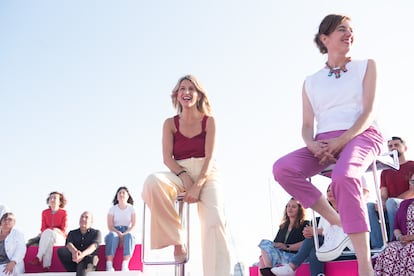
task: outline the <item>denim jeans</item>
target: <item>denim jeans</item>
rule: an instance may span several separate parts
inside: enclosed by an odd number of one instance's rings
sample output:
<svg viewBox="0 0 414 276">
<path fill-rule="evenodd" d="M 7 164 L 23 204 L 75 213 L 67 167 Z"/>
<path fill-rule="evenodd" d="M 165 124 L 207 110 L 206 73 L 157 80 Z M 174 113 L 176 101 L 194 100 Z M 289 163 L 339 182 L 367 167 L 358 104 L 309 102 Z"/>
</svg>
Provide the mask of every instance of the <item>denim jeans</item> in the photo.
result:
<svg viewBox="0 0 414 276">
<path fill-rule="evenodd" d="M 375 208 L 376 203 L 370 202 L 367 205 L 370 227 L 371 228 L 370 235 L 371 248 L 374 249 L 378 249 L 382 247 L 383 245 L 383 241 L 380 222 L 379 219 L 378 213 Z"/>
<path fill-rule="evenodd" d="M 394 240 L 393 239 L 393 233 L 394 221 L 396 213 L 400 205 L 400 204 L 403 200 L 404 199 L 396 198 L 388 198 L 386 201 L 386 208 L 389 222 L 390 234 L 389 232 L 390 241 Z"/>
<path fill-rule="evenodd" d="M 291 258 L 290 262 L 296 266 L 297 267 L 299 267 L 303 262 L 308 261 L 309 261 L 311 276 L 315 276 L 319 274 L 320 273 L 324 273 L 324 263 L 319 261 L 316 256 L 316 252 L 313 238 L 308 238 L 303 241 L 302 245 L 297 253 Z M 323 242 L 323 238 L 322 236 L 318 236 L 320 246 Z"/>
<path fill-rule="evenodd" d="M 106 256 L 114 256 L 119 244 L 119 236 L 114 232 L 109 232 L 105 237 L 105 246 Z M 130 232 L 124 236 L 123 245 L 123 256 L 132 256 L 133 251 L 135 246 L 135 241 L 133 236 Z M 128 228 L 127 226 L 115 226 L 115 228 L 121 232 L 125 232 Z"/>
</svg>

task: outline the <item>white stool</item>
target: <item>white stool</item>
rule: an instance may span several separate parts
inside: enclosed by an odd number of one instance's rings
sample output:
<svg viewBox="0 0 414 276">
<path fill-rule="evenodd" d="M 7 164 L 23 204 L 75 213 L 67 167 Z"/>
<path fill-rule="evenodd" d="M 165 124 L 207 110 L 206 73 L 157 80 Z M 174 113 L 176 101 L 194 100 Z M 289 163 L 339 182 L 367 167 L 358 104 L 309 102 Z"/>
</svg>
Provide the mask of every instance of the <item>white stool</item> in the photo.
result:
<svg viewBox="0 0 414 276">
<path fill-rule="evenodd" d="M 187 252 L 187 257 L 185 261 L 179 263 L 174 260 L 152 260 L 147 256 L 146 243 L 147 245 L 146 238 L 146 227 L 148 226 L 146 222 L 148 216 L 146 216 L 147 210 L 148 208 L 144 201 L 143 215 L 143 219 L 142 250 L 142 261 L 143 265 L 175 265 L 175 276 L 185 276 L 185 263 L 187 263 L 189 259 L 189 208 L 190 210 L 188 203 L 184 202 L 184 194 L 179 194 L 176 199 L 175 206 L 178 214 L 181 220 L 181 225 L 185 230 L 186 240 L 186 244 L 185 244 Z"/>
<path fill-rule="evenodd" d="M 374 181 L 377 200 L 378 210 L 382 235 L 383 241 L 383 247 L 378 251 L 382 251 L 385 247 L 388 240 L 384 213 L 379 183 L 377 173 L 378 171 L 388 169 L 392 169 L 399 170 L 400 167 L 399 162 L 397 149 L 392 151 L 383 153 L 375 159 L 371 166 L 367 170 L 366 172 L 372 172 Z M 319 174 L 329 177 L 335 164 L 333 164 Z M 317 225 L 315 213 L 316 212 L 312 211 L 313 216 L 312 221 L 314 233 L 317 233 Z M 319 245 L 318 234 L 313 235 L 316 252 L 319 250 Z M 345 256 L 354 255 L 355 253 L 351 251 L 344 251 L 341 256 Z"/>
</svg>

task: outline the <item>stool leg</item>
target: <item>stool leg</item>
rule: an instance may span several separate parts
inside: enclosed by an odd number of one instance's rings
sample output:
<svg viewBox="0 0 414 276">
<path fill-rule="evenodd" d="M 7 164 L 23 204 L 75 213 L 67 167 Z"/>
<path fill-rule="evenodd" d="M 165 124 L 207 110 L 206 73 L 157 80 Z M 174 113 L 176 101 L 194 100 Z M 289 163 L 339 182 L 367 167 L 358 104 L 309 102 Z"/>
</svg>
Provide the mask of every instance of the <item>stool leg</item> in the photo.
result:
<svg viewBox="0 0 414 276">
<path fill-rule="evenodd" d="M 189 257 L 189 205 L 183 201 L 183 196 L 178 196 L 176 203 L 176 209 L 180 218 L 181 218 L 181 222 L 184 228 L 186 228 L 186 232 L 187 239 L 186 243 L 187 257 L 185 262 L 179 264 L 174 261 L 151 261 L 144 259 L 146 258 L 145 254 L 147 250 L 146 249 L 146 229 L 147 225 L 146 224 L 148 208 L 144 202 L 143 215 L 143 223 L 142 230 L 143 228 L 142 239 L 142 251 L 141 255 L 142 259 L 142 263 L 145 265 L 175 265 L 175 276 L 184 276 L 185 272 L 185 263 L 188 261 Z"/>
<path fill-rule="evenodd" d="M 188 219 L 189 209 L 189 205 L 187 205 L 187 217 L 184 217 L 184 213 L 183 215 L 184 209 L 184 203 L 183 198 L 179 198 L 178 201 L 178 212 L 179 216 L 181 219 L 181 224 L 182 224 L 184 228 L 186 226 L 183 224 L 187 224 L 187 241 L 186 245 L 187 255 L 187 260 L 188 262 L 189 250 L 189 226 Z M 184 276 L 185 274 L 185 263 L 175 264 L 175 276 Z"/>
<path fill-rule="evenodd" d="M 376 161 L 374 161 L 372 165 L 372 170 L 376 193 L 378 205 L 378 210 L 380 221 L 381 230 L 383 239 L 383 247 L 385 247 L 385 246 L 388 241 L 385 218 L 384 213 L 382 200 L 379 186 L 378 182 L 377 169 Z"/>
<path fill-rule="evenodd" d="M 184 276 L 185 274 L 185 263 L 181 263 L 183 264 L 176 264 L 175 267 L 175 276 Z"/>
</svg>

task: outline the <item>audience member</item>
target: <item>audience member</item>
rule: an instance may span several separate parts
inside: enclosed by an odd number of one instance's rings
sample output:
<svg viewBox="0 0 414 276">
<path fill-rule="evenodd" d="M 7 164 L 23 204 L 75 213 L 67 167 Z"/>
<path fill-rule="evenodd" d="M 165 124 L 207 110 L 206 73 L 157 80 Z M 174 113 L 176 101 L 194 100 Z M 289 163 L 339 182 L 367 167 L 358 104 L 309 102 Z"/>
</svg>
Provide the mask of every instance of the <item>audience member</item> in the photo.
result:
<svg viewBox="0 0 414 276">
<path fill-rule="evenodd" d="M 134 201 L 128 189 L 124 186 L 118 188 L 113 200 L 113 205 L 109 210 L 107 217 L 107 224 L 110 232 L 105 236 L 106 254 L 106 271 L 114 271 L 113 264 L 113 259 L 117 249 L 120 244 L 123 246 L 123 254 L 122 271 L 129 271 L 129 262 L 135 248 L 135 238 L 133 234 L 136 224 L 136 213 L 134 207 L 133 208 Z"/>
<path fill-rule="evenodd" d="M 306 226 L 310 224 L 309 221 L 305 220 L 305 210 L 299 201 L 291 197 L 285 208 L 281 224 L 279 225 L 279 229 L 273 242 L 269 240 L 262 240 L 258 245 L 261 250 L 261 255 L 259 259 L 259 266 L 260 272 L 263 276 L 274 275 L 271 271 L 272 267 L 290 262 L 291 259 L 300 248 L 305 238 L 303 233 Z"/>
<path fill-rule="evenodd" d="M 395 240 L 388 243 L 384 251 L 381 252 L 377 258 L 374 267 L 376 275 L 381 276 L 393 276 L 397 275 L 402 276 L 409 276 L 414 275 L 414 202 L 414 198 L 402 200 L 396 214 L 393 228 Z"/>
<path fill-rule="evenodd" d="M 281 266 L 273 267 L 271 270 L 275 275 L 280 276 L 294 276 L 297 269 L 303 262 L 308 261 L 310 265 L 310 276 L 320 276 L 325 275 L 325 269 L 324 262 L 319 261 L 316 255 L 314 239 L 313 240 L 314 232 L 312 226 L 306 226 L 304 229 L 303 234 L 305 238 L 302 245 L 299 250 L 291 259 L 289 263 L 284 264 Z M 318 224 L 318 233 L 319 245 L 323 244 L 324 234 L 330 226 L 329 222 L 325 218 L 321 217 Z M 336 201 L 333 195 L 330 184 L 327 189 L 326 194 L 327 199 L 333 208 L 337 211 Z M 369 193 L 368 185 L 364 177 L 362 177 L 362 181 L 365 198 Z"/>
<path fill-rule="evenodd" d="M 38 252 L 35 258 L 29 264 L 36 265 L 40 265 L 43 260 L 43 270 L 48 271 L 52 262 L 53 246 L 61 246 L 65 244 L 67 232 L 67 212 L 64 208 L 66 204 L 66 199 L 62 193 L 55 191 L 50 193 L 46 200 L 48 208 L 42 211 L 41 233 L 39 234 L 39 238 Z"/>
<path fill-rule="evenodd" d="M 414 161 L 407 160 L 405 154 L 407 150 L 407 146 L 404 140 L 399 137 L 392 137 L 388 142 L 388 151 L 397 150 L 400 167 L 400 170 L 385 170 L 381 172 L 381 183 L 380 187 L 381 191 L 381 196 L 384 210 L 388 219 L 389 239 L 393 240 L 393 232 L 394 218 L 400 203 L 405 199 L 414 197 L 414 185 L 409 185 L 409 181 L 414 172 Z M 370 235 L 371 247 L 375 249 L 383 247 L 383 242 L 379 220 L 377 211 L 377 207 L 375 203 L 368 203 L 368 210 L 370 219 L 371 231 Z"/>
<path fill-rule="evenodd" d="M 14 228 L 15 224 L 15 217 L 13 213 L 7 211 L 0 217 L 0 276 L 16 276 L 24 273 L 25 270 L 24 265 L 24 257 L 26 252 L 26 248 L 24 236 L 21 232 Z"/>
<path fill-rule="evenodd" d="M 97 255 L 98 247 L 101 242 L 101 235 L 100 231 L 92 228 L 93 218 L 92 213 L 86 211 L 81 214 L 79 221 L 79 229 L 71 230 L 69 233 L 66 240 L 66 246 L 59 248 L 57 252 L 60 260 L 63 265 L 68 272 L 76 272 L 76 276 L 85 276 L 87 271 L 94 271 L 99 260 Z"/>
</svg>

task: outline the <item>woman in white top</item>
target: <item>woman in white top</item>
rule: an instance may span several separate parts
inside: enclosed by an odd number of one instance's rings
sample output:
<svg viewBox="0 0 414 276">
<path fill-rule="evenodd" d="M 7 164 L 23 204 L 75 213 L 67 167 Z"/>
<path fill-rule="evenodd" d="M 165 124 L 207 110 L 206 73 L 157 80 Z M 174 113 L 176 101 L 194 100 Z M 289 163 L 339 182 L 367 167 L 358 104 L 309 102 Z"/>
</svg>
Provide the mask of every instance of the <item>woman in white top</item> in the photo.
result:
<svg viewBox="0 0 414 276">
<path fill-rule="evenodd" d="M 327 55 L 327 60 L 323 68 L 305 79 L 302 92 L 303 121 L 302 126 L 302 136 L 306 146 L 283 157 L 274 164 L 273 173 L 276 180 L 288 193 L 299 200 L 306 208 L 310 207 L 327 219 L 332 226 L 325 236 L 325 241 L 317 253 L 318 260 L 327 261 L 337 258 L 351 241 L 357 256 L 359 275 L 373 275 L 370 253 L 368 216 L 365 202 L 362 195 L 361 177 L 379 154 L 385 140 L 377 129 L 374 117 L 374 103 L 376 91 L 376 66 L 374 60 L 352 60 L 348 54 L 354 41 L 354 36 L 350 18 L 344 15 L 330 14 L 323 19 L 314 40 L 321 53 Z M 341 216 L 331 207 L 321 192 L 307 179 L 319 173 L 333 163 L 337 163 L 332 172 L 332 189 L 337 202 L 338 210 Z"/>
<path fill-rule="evenodd" d="M 106 260 L 106 267 L 107 271 L 114 271 L 113 264 L 113 259 L 119 244 L 123 245 L 123 255 L 122 270 L 127 271 L 129 270 L 128 266 L 135 247 L 135 238 L 133 234 L 136 223 L 136 213 L 133 205 L 134 201 L 126 187 L 123 186 L 118 188 L 118 189 L 113 200 L 113 205 L 109 210 L 107 217 L 107 224 L 110 232 L 105 236 Z"/>
<path fill-rule="evenodd" d="M 3 276 L 13 276 L 24 273 L 24 264 L 23 260 L 26 252 L 26 247 L 25 240 L 23 234 L 14 228 L 15 222 L 15 218 L 13 213 L 9 212 L 5 212 L 0 219 L 0 275 Z"/>
</svg>

